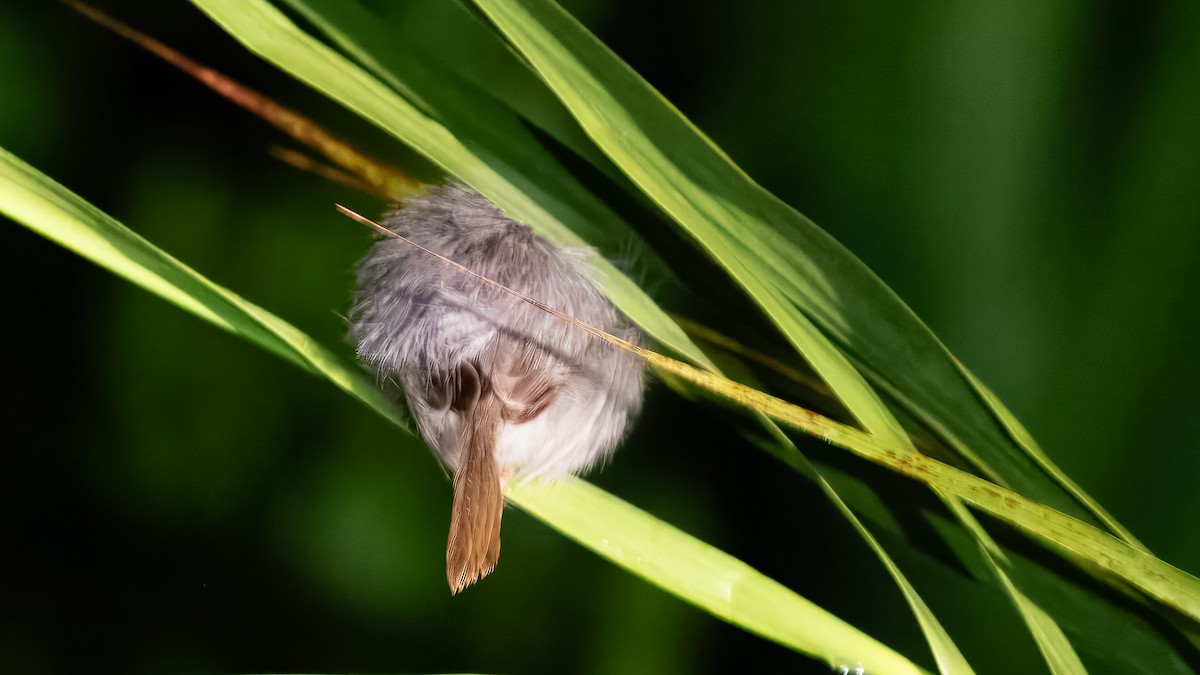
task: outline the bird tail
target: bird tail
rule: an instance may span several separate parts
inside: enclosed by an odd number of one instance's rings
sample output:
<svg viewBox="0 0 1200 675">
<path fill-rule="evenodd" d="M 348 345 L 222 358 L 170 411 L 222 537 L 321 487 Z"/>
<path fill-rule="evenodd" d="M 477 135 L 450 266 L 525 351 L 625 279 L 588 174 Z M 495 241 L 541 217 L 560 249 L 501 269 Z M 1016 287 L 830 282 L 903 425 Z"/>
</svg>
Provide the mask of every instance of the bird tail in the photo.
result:
<svg viewBox="0 0 1200 675">
<path fill-rule="evenodd" d="M 491 401 L 484 400 L 477 403 L 471 413 L 463 416 L 465 427 L 464 450 L 454 475 L 453 486 L 454 493 L 446 556 L 448 581 L 452 594 L 456 594 L 493 571 L 499 558 L 501 521 L 505 502 L 501 489 L 500 473 L 495 456 L 496 433 L 499 425 L 497 410 Z"/>
</svg>

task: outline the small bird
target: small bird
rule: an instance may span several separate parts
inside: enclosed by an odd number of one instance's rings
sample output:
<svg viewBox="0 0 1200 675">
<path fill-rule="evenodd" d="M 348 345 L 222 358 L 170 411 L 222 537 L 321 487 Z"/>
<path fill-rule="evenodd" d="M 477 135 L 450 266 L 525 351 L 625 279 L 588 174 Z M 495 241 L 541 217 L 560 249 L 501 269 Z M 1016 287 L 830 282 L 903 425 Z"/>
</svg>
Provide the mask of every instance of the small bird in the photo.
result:
<svg viewBox="0 0 1200 675">
<path fill-rule="evenodd" d="M 446 555 L 448 584 L 454 595 L 491 572 L 499 559 L 504 483 L 509 480 L 549 479 L 586 470 L 609 457 L 641 408 L 644 368 L 640 359 L 537 307 L 456 268 L 401 239 L 385 238 L 375 243 L 357 267 L 350 331 L 360 360 L 377 371 L 381 381 L 399 384 L 425 441 L 453 475 L 453 501 Z M 587 250 L 561 247 L 505 215 L 484 196 L 458 183 L 433 187 L 384 215 L 383 227 L 536 301 L 637 345 L 641 335 L 599 291 L 585 262 Z"/>
</svg>

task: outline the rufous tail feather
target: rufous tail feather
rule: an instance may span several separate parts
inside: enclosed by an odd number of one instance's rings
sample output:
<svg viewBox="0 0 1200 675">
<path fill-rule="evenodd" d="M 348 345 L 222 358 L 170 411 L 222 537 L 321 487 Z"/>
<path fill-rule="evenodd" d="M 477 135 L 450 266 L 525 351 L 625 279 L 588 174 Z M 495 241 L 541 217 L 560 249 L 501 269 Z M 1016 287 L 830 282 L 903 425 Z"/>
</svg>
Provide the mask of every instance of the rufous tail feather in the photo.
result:
<svg viewBox="0 0 1200 675">
<path fill-rule="evenodd" d="M 454 493 L 447 549 L 447 578 L 452 594 L 456 594 L 493 571 L 498 561 L 500 549 L 500 532 L 504 503 L 500 480 L 500 472 L 495 459 L 495 436 L 498 425 L 497 405 L 486 394 L 463 418 L 465 437 L 464 450 L 453 480 Z"/>
</svg>

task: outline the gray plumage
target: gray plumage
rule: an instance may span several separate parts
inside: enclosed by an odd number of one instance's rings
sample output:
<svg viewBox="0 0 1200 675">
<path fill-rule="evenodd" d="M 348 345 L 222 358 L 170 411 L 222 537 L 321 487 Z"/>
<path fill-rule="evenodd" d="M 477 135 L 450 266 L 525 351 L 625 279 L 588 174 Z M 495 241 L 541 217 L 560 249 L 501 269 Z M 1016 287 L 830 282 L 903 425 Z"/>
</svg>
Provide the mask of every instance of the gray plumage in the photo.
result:
<svg viewBox="0 0 1200 675">
<path fill-rule="evenodd" d="M 359 264 L 351 321 L 359 358 L 400 385 L 425 440 L 455 476 L 455 501 L 447 557 L 449 582 L 455 593 L 492 570 L 498 555 L 502 479 L 552 478 L 582 471 L 607 458 L 623 436 L 642 403 L 643 367 L 640 359 L 445 263 L 401 240 L 381 239 Z M 382 225 L 480 274 L 575 318 L 638 344 L 639 334 L 598 291 L 585 264 L 586 250 L 561 248 L 504 215 L 484 197 L 461 185 L 435 187 L 386 215 Z"/>
</svg>

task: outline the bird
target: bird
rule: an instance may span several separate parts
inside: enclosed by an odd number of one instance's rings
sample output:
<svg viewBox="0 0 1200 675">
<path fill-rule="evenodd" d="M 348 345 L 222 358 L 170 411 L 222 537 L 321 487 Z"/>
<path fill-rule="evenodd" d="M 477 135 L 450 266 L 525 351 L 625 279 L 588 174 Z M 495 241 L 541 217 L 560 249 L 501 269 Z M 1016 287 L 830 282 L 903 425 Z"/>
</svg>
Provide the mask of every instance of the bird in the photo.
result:
<svg viewBox="0 0 1200 675">
<path fill-rule="evenodd" d="M 603 295 L 588 264 L 589 248 L 561 246 L 508 216 L 483 195 L 464 184 L 453 182 L 432 187 L 385 212 L 380 225 L 402 238 L 384 237 L 375 242 L 357 265 L 349 331 L 360 362 L 376 371 L 379 382 L 398 387 L 426 443 L 452 476 L 453 497 L 446 553 L 447 580 L 454 595 L 493 572 L 499 559 L 505 484 L 511 480 L 548 480 L 584 472 L 606 461 L 628 432 L 643 405 L 644 363 L 636 356 L 495 285 L 501 285 L 568 316 L 639 346 L 643 339 L 639 330 Z M 431 251 L 476 273 L 468 274 L 426 251 Z"/>
</svg>

